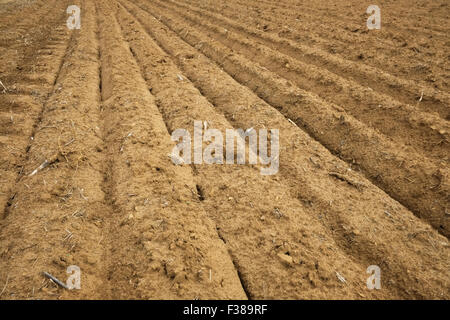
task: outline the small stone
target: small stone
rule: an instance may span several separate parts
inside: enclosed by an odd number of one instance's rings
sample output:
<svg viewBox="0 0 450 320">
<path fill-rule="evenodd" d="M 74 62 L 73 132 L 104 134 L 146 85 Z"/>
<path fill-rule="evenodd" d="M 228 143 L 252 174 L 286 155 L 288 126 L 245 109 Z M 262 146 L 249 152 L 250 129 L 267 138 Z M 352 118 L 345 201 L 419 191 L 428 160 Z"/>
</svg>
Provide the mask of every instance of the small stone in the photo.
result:
<svg viewBox="0 0 450 320">
<path fill-rule="evenodd" d="M 293 264 L 293 258 L 290 256 L 286 254 L 281 253 L 277 253 L 279 254 L 277 255 L 285 265 L 290 266 L 294 265 Z"/>
</svg>

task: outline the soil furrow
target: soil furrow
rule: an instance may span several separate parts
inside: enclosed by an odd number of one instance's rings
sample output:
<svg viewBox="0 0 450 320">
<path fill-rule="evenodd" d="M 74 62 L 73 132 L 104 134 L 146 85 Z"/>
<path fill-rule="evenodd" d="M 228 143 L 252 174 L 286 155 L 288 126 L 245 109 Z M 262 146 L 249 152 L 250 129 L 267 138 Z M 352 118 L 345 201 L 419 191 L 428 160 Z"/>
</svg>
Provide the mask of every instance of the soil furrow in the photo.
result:
<svg viewBox="0 0 450 320">
<path fill-rule="evenodd" d="M 342 108 L 324 101 L 296 87 L 265 69 L 260 67 L 236 54 L 210 37 L 169 18 L 165 15 L 159 15 L 158 18 L 187 42 L 198 49 L 222 67 L 238 81 L 252 89 L 261 98 L 278 109 L 288 118 L 293 120 L 301 127 L 335 154 L 351 164 L 357 164 L 371 181 L 380 187 L 419 216 L 430 223 L 440 232 L 448 236 L 450 228 L 450 222 L 446 213 L 450 186 L 448 182 L 448 168 L 443 165 L 437 168 L 418 155 L 412 159 L 407 151 L 400 149 L 393 143 L 347 114 Z M 156 7 L 146 5 L 142 5 L 148 11 L 160 12 Z"/>
<path fill-rule="evenodd" d="M 447 161 L 449 152 L 450 128 L 449 122 L 438 117 L 418 111 L 415 107 L 402 104 L 388 96 L 375 92 L 371 89 L 364 87 L 353 81 L 348 81 L 328 71 L 298 61 L 247 39 L 242 39 L 232 32 L 220 27 L 207 23 L 196 17 L 174 8 L 178 16 L 186 18 L 189 25 L 210 35 L 234 51 L 241 53 L 250 60 L 258 63 L 269 70 L 291 81 L 302 89 L 312 92 L 329 102 L 342 106 L 344 110 L 367 125 L 376 129 L 399 144 L 412 146 L 412 153 L 417 151 L 426 154 L 436 162 Z"/>
<path fill-rule="evenodd" d="M 283 189 L 286 184 L 291 188 L 291 193 L 304 203 L 301 207 L 312 217 L 314 225 L 319 221 L 326 227 L 337 243 L 356 263 L 369 265 L 373 263 L 382 265 L 383 273 L 391 287 L 391 296 L 417 297 L 431 295 L 441 298 L 449 285 L 444 278 L 437 277 L 435 272 L 424 272 L 431 263 L 444 273 L 448 252 L 448 241 L 420 221 L 409 212 L 359 175 L 348 171 L 346 164 L 330 155 L 327 150 L 311 139 L 272 108 L 257 97 L 249 90 L 241 86 L 219 68 L 213 64 L 191 47 L 183 42 L 167 28 L 145 14 L 129 3 L 122 3 L 146 28 L 162 48 L 173 57 L 183 72 L 183 77 L 191 79 L 203 94 L 214 103 L 214 107 L 222 112 L 234 127 L 247 128 L 281 128 L 280 139 L 283 154 L 290 154 L 281 158 L 280 172 L 283 177 Z M 159 67 L 154 63 L 148 63 L 148 79 L 164 73 L 160 69 L 167 69 L 168 59 L 155 57 L 149 61 L 164 61 L 164 67 Z M 412 263 L 408 258 L 419 251 L 426 255 L 430 254 L 422 264 Z M 137 32 L 132 35 L 136 42 L 146 42 L 140 46 L 156 47 Z M 436 283 L 444 289 L 438 289 L 431 294 L 425 283 Z M 411 286 L 413 273 L 424 275 L 417 285 Z M 176 81 L 175 70 L 169 73 L 167 82 Z M 175 103 L 170 98 L 169 105 L 164 107 L 170 110 Z M 165 117 L 173 122 L 174 112 Z M 434 248 L 437 244 L 441 248 L 430 252 L 430 245 Z M 147 58 L 150 48 L 140 54 Z M 168 98 L 160 98 L 160 105 Z M 209 109 L 200 105 L 202 112 Z M 150 87 L 158 86 L 155 80 Z M 162 95 L 174 93 L 162 91 Z M 399 282 L 399 274 L 405 276 Z M 184 105 L 180 103 L 180 109 L 184 110 Z M 446 251 L 445 257 L 440 256 Z M 411 273 L 404 273 L 408 269 Z"/>
<path fill-rule="evenodd" d="M 431 35 L 435 37 L 439 36 L 445 39 L 445 33 L 444 29 L 440 30 L 433 30 L 433 27 L 426 27 L 430 22 L 424 25 L 420 21 L 424 17 L 429 17 L 432 22 L 436 21 L 436 14 L 446 11 L 439 8 L 439 3 L 435 9 L 434 15 L 430 15 L 430 7 L 421 12 L 420 7 L 424 5 L 430 5 L 427 3 L 419 3 L 411 4 L 410 1 L 401 4 L 397 1 L 394 8 L 390 7 L 386 2 L 381 5 L 384 22 L 385 27 L 393 30 L 395 36 L 398 32 L 407 33 L 419 32 L 427 36 Z M 310 12 L 316 16 L 324 15 L 328 19 L 332 19 L 334 24 L 343 23 L 347 25 L 357 24 L 365 22 L 365 17 L 361 17 L 365 11 L 368 5 L 365 3 L 360 3 L 356 6 L 344 1 L 333 1 L 332 3 L 325 1 L 320 3 L 314 2 L 313 6 L 311 1 L 307 2 L 285 4 L 277 1 L 277 6 L 291 12 L 296 11 Z M 411 17 L 403 15 L 399 8 L 406 9 L 404 8 L 414 7 L 415 12 L 421 18 L 416 20 Z M 273 6 L 273 2 L 262 1 L 262 2 Z M 409 25 L 412 21 L 415 25 Z M 445 21 L 444 17 L 441 21 Z"/>
<path fill-rule="evenodd" d="M 324 68 L 343 77 L 359 82 L 360 84 L 391 96 L 395 96 L 400 101 L 407 104 L 415 105 L 422 95 L 422 99 L 418 106 L 428 112 L 436 112 L 445 119 L 449 120 L 450 115 L 448 106 L 450 103 L 450 94 L 440 91 L 430 87 L 417 86 L 414 82 L 398 78 L 388 73 L 363 64 L 341 58 L 319 49 L 310 47 L 300 43 L 296 43 L 290 40 L 281 38 L 276 35 L 265 33 L 245 26 L 245 23 L 237 23 L 229 19 L 207 11 L 190 7 L 190 11 L 195 11 L 203 15 L 204 18 L 208 17 L 216 23 L 219 22 L 222 26 L 234 31 L 243 37 L 250 37 L 273 49 L 281 52 L 294 58 L 316 66 L 320 68 Z M 158 6 L 167 8 L 169 1 L 164 4 L 158 1 Z M 154 5 L 154 3 L 148 3 L 148 5 Z M 174 5 L 181 6 L 178 3 Z"/>
<path fill-rule="evenodd" d="M 402 0 L 374 2 L 381 10 L 381 28 L 370 29 L 368 3 L 352 0 L 152 0 L 0 0 L 0 173 L 0 300 L 35 299 L 244 300 L 277 299 L 450 299 L 450 186 L 449 147 L 450 121 L 449 1 Z"/>
<path fill-rule="evenodd" d="M 364 15 L 368 5 L 364 4 L 360 4 L 357 8 L 348 8 L 346 4 L 338 4 L 334 3 L 325 16 L 324 27 L 331 26 L 340 28 L 334 31 L 342 31 L 363 32 L 361 27 L 366 27 L 366 20 L 369 15 Z M 260 1 L 247 4 L 247 7 L 252 9 L 256 12 L 261 13 L 268 11 L 275 15 L 284 16 L 288 22 L 290 18 L 313 21 L 315 16 L 317 20 L 318 10 L 314 10 L 309 14 L 309 8 L 304 7 L 299 10 L 292 10 L 292 8 L 287 8 L 281 5 L 273 3 L 269 4 Z M 380 35 L 380 38 L 388 43 L 394 38 L 401 36 L 412 34 L 411 30 L 401 29 L 393 27 L 391 19 L 386 17 L 386 5 L 379 5 L 382 12 L 382 27 L 386 27 L 389 31 Z M 436 15 L 432 15 L 428 12 L 420 17 L 428 17 L 431 21 L 426 22 L 422 22 L 421 28 L 428 28 L 431 24 L 432 20 L 436 21 Z M 358 19 L 353 21 L 349 21 L 344 18 L 350 14 L 358 11 Z M 398 9 L 390 11 L 393 15 L 397 14 L 402 23 L 408 22 L 409 19 L 405 19 L 398 15 Z M 446 41 L 445 37 L 438 38 L 445 34 L 446 30 L 443 35 L 440 31 L 436 40 Z M 240 4 L 244 5 L 244 1 L 234 0 L 229 4 L 234 6 L 234 1 Z M 433 35 L 427 33 L 426 35 L 418 35 L 426 38 L 432 39 Z M 339 16 L 331 14 L 334 11 L 343 13 Z M 414 36 L 418 36 L 417 32 Z M 260 12 L 262 8 L 264 11 Z"/>
<path fill-rule="evenodd" d="M 107 178 L 104 191 L 108 196 L 108 202 L 114 209 L 107 226 L 105 238 L 109 248 L 106 273 L 107 281 L 104 285 L 110 298 L 169 299 L 240 299 L 245 298 L 238 276 L 224 245 L 217 235 L 214 224 L 206 215 L 201 203 L 193 192 L 195 184 L 189 168 L 178 167 L 173 164 L 169 156 L 174 146 L 159 112 L 128 46 L 122 38 L 120 28 L 107 2 L 99 1 L 97 11 L 99 20 L 102 73 L 102 104 L 103 132 L 106 145 L 107 163 Z"/>
<path fill-rule="evenodd" d="M 286 10 L 282 12 L 275 6 L 265 6 L 259 2 L 251 3 L 235 0 L 219 4 L 208 1 L 196 2 L 196 6 L 225 16 L 236 21 L 244 21 L 248 25 L 256 29 L 298 42 L 304 43 L 310 46 L 315 47 L 354 61 L 359 61 L 399 77 L 421 82 L 425 86 L 432 86 L 441 90 L 446 91 L 449 86 L 446 68 L 446 54 L 434 43 L 427 43 L 426 39 L 418 39 L 406 42 L 391 36 L 386 39 L 380 37 L 379 32 L 374 33 L 360 27 L 349 31 L 349 26 L 342 27 L 336 32 L 337 25 L 331 22 L 317 24 L 317 17 L 301 11 L 294 12 Z M 400 53 L 402 58 L 392 58 Z M 182 1 L 187 2 L 192 5 L 192 1 Z M 383 28 L 381 32 L 388 32 Z M 360 23 L 363 28 L 364 23 Z"/>
<path fill-rule="evenodd" d="M 1 78 L 8 86 L 5 94 L 0 95 L 1 108 L 3 115 L 0 122 L 3 126 L 0 130 L 0 152 L 2 159 L 0 166 L 0 171 L 5 180 L 0 186 L 0 205 L 2 216 L 6 215 L 9 200 L 13 195 L 12 190 L 14 183 L 23 171 L 23 163 L 27 161 L 27 151 L 40 123 L 45 104 L 59 74 L 70 40 L 70 35 L 59 26 L 62 21 L 62 15 L 58 14 L 53 18 L 49 20 L 49 24 L 41 29 L 37 28 L 34 33 L 44 42 L 35 41 L 33 45 L 23 50 L 21 58 L 15 61 L 14 68 L 7 69 Z M 56 30 L 52 31 L 52 37 L 58 39 L 59 47 L 53 53 L 51 57 L 45 57 L 40 54 L 38 48 L 42 48 L 47 42 L 42 36 L 44 32 L 49 31 L 50 27 Z M 52 9 L 57 10 L 59 6 Z"/>
<path fill-rule="evenodd" d="M 0 254 L 1 258 L 0 277 L 3 281 L 8 278 L 8 284 L 2 298 L 13 299 L 22 299 L 99 298 L 97 290 L 104 276 L 101 272 L 102 238 L 102 215 L 108 215 L 101 187 L 103 177 L 101 169 L 103 158 L 98 151 L 102 143 L 95 126 L 99 116 L 98 111 L 98 92 L 96 85 L 98 78 L 97 44 L 92 37 L 95 30 L 95 20 L 92 3 L 84 1 L 84 33 L 74 34 L 58 76 L 55 88 L 45 105 L 42 115 L 42 123 L 47 124 L 37 130 L 31 145 L 23 176 L 15 188 L 14 197 L 7 217 L 2 223 L 0 235 Z M 65 270 L 72 265 L 79 266 L 81 273 L 81 290 L 63 290 L 42 275 L 45 270 L 65 283 L 70 274 Z"/>
<path fill-rule="evenodd" d="M 16 20 L 23 20 L 23 14 L 28 14 L 25 12 L 19 17 L 5 20 L 14 23 L 9 27 L 7 23 L 3 23 L 5 18 L 2 16 L 0 20 L 2 28 L 0 52 L 3 58 L 9 62 L 0 66 L 0 71 L 3 73 L 1 77 L 3 82 L 7 84 L 9 91 L 14 91 L 14 85 L 17 80 L 17 75 L 24 77 L 35 70 L 35 66 L 40 64 L 35 60 L 42 49 L 48 44 L 55 35 L 59 35 L 61 29 L 58 25 L 55 31 L 55 27 L 57 23 L 65 27 L 62 22 L 63 12 L 64 5 L 62 1 L 57 4 L 49 3 L 32 14 L 29 14 L 30 18 L 22 23 Z M 44 16 L 50 16 L 48 22 L 44 24 L 39 23 Z M 33 7 L 32 11 L 35 11 Z"/>
<path fill-rule="evenodd" d="M 272 178 L 261 175 L 259 166 L 194 164 L 197 183 L 199 187 L 203 205 L 216 223 L 220 233 L 228 248 L 241 277 L 243 285 L 251 299 L 271 298 L 324 298 L 330 295 L 357 298 L 364 293 L 364 267 L 344 255 L 335 244 L 332 238 L 328 237 L 322 225 L 305 211 L 301 202 L 290 196 L 289 188 L 278 182 L 278 177 Z M 209 128 L 213 128 L 225 133 L 226 129 L 233 129 L 230 123 L 209 103 L 177 68 L 169 56 L 162 51 L 135 21 L 130 15 L 119 11 L 122 26 L 131 48 L 141 66 L 144 75 L 170 131 L 185 127 L 193 137 L 194 121 L 199 121 Z M 346 285 L 341 284 L 333 269 L 345 275 L 348 280 Z M 307 238 L 312 241 L 307 244 L 301 238 Z M 208 141 L 203 141 L 205 150 Z M 272 282 L 264 281 L 270 277 Z"/>
</svg>

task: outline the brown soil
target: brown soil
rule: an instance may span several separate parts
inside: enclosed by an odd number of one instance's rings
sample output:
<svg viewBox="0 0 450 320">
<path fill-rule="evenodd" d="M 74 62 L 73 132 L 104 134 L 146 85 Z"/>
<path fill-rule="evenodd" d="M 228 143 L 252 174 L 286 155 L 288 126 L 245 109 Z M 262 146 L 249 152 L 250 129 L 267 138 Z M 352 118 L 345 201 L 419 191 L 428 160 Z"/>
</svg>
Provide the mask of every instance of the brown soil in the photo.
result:
<svg viewBox="0 0 450 320">
<path fill-rule="evenodd" d="M 449 4 L 445 1 L 380 1 L 383 27 L 378 31 L 366 30 L 366 4 L 359 1 L 232 0 L 224 2 L 208 0 L 74 0 L 0 1 L 0 79 L 7 90 L 0 89 L 0 299 L 450 299 L 450 263 L 449 104 Z M 175 165 L 169 156 L 175 144 L 170 134 L 180 127 L 192 131 L 197 120 L 223 132 L 227 129 L 280 129 L 280 167 L 277 175 L 261 176 L 260 165 Z M 69 265 L 81 267 L 81 290 L 64 290 L 43 276 L 44 271 L 65 282 Z M 81 8 L 81 30 L 68 30 L 66 8 L 74 3 Z M 381 290 L 369 290 L 366 284 L 370 264 L 381 267 Z M 46 167 L 30 174 L 44 162 Z"/>
</svg>

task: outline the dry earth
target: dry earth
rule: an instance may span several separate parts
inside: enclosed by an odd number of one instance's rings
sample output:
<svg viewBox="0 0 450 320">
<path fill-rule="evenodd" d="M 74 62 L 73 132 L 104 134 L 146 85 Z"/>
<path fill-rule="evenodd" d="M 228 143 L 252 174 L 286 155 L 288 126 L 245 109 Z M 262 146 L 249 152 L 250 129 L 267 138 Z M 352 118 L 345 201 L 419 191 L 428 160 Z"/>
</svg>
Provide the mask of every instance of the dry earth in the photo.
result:
<svg viewBox="0 0 450 320">
<path fill-rule="evenodd" d="M 261 0 L 40 0 L 0 2 L 0 115 L 0 299 L 450 299 L 450 186 L 449 182 L 450 86 L 450 3 L 445 0 L 378 0 L 382 17 L 382 30 L 368 30 L 366 26 L 368 1 Z M 261 176 L 259 165 L 175 165 L 169 156 L 175 144 L 170 133 L 181 127 L 192 132 L 196 119 L 223 132 L 231 128 L 280 129 L 280 166 L 277 175 Z M 44 270 L 65 282 L 69 265 L 81 267 L 81 290 L 64 290 L 43 276 Z M 381 290 L 368 290 L 366 269 L 373 264 L 381 268 Z M 81 7 L 81 30 L 69 30 L 66 25 L 68 5 Z"/>
</svg>

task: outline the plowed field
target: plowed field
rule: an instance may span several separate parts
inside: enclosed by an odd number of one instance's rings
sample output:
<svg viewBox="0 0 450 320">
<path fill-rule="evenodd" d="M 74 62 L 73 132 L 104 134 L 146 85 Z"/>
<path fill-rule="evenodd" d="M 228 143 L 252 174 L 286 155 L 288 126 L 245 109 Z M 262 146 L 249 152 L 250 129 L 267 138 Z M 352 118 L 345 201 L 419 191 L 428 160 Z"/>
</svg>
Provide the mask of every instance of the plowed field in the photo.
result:
<svg viewBox="0 0 450 320">
<path fill-rule="evenodd" d="M 450 158 L 450 4 L 447 0 L 377 1 L 381 11 L 381 30 L 367 30 L 367 2 L 352 0 L 96 0 L 0 1 L 0 251 L 0 299 L 450 299 Z M 194 121 L 224 133 L 228 129 L 279 129 L 279 170 L 273 175 L 261 175 L 262 164 L 174 163 L 171 154 L 177 143 L 171 136 L 180 127 L 195 136 Z M 66 290 L 42 274 L 46 272 L 66 283 L 68 266 L 81 268 L 81 289 Z M 69 29 L 66 23 L 70 4 L 81 8 L 81 29 Z M 367 288 L 368 266 L 379 266 L 382 288 Z M 211 142 L 203 138 L 203 149 Z"/>
</svg>

